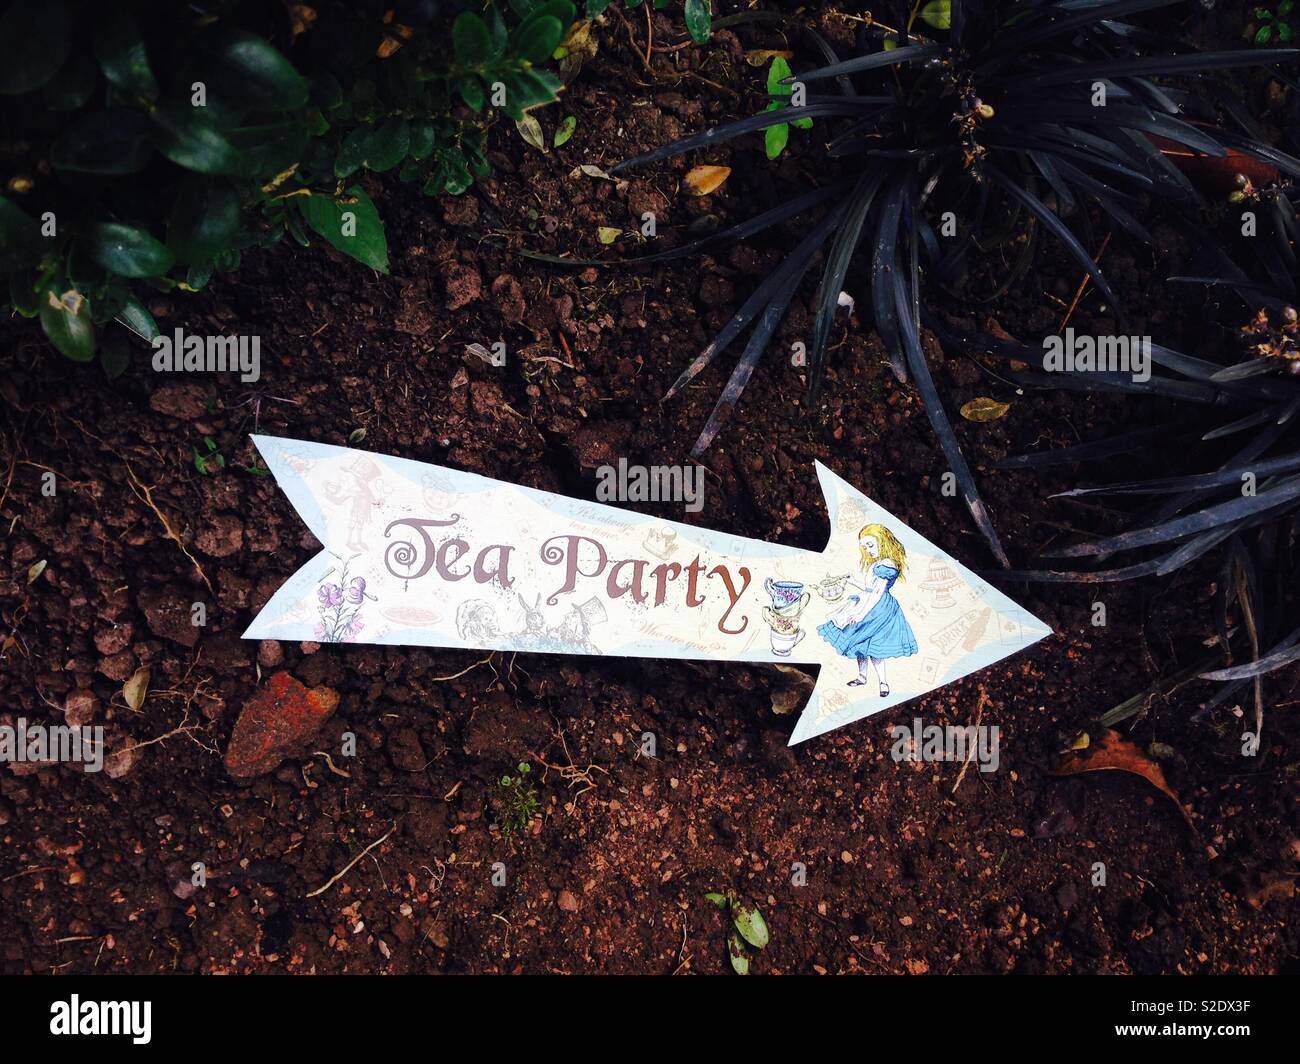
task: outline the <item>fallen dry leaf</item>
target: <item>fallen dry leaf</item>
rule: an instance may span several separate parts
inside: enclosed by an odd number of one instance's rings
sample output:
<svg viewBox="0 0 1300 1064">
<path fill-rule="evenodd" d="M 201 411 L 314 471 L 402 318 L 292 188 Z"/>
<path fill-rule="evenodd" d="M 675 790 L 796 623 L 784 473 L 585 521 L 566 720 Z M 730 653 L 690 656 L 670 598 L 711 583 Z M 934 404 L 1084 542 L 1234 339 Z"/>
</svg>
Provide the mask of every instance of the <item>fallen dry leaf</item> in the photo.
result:
<svg viewBox="0 0 1300 1064">
<path fill-rule="evenodd" d="M 150 672 L 148 668 L 141 667 L 136 669 L 124 685 L 122 691 L 124 699 L 129 708 L 137 712 L 144 703 L 149 684 Z"/>
<path fill-rule="evenodd" d="M 317 13 L 311 6 L 304 4 L 291 4 L 288 9 L 291 23 L 291 37 L 295 38 L 310 29 L 317 19 Z"/>
<path fill-rule="evenodd" d="M 376 56 L 381 59 L 388 59 L 401 48 L 404 41 L 410 39 L 414 32 L 411 27 L 401 24 L 391 24 L 387 33 L 376 49 Z M 387 17 L 384 22 L 390 22 Z"/>
<path fill-rule="evenodd" d="M 1150 760 L 1137 745 L 1121 737 L 1117 731 L 1107 729 L 1097 743 L 1086 750 L 1071 751 L 1063 755 L 1053 774 L 1060 776 L 1103 770 L 1118 770 L 1141 776 L 1172 800 L 1187 824 L 1195 830 L 1193 822 L 1177 795 L 1169 785 L 1160 766 Z"/>
<path fill-rule="evenodd" d="M 990 422 L 1001 418 L 1010 410 L 1010 404 L 1001 402 L 989 397 L 978 397 L 960 406 L 960 414 L 964 419 L 974 422 Z"/>
<path fill-rule="evenodd" d="M 779 57 L 789 60 L 793 58 L 794 52 L 787 50 L 779 50 L 760 49 L 745 52 L 744 57 L 748 65 L 755 67 L 765 67 L 773 57 Z"/>
<path fill-rule="evenodd" d="M 545 135 L 539 122 L 535 116 L 526 113 L 516 124 L 518 130 L 523 140 L 528 144 L 544 154 L 548 153 Z"/>
<path fill-rule="evenodd" d="M 722 185 L 730 176 L 731 168 L 723 166 L 702 165 L 693 168 L 684 176 L 684 183 L 688 192 L 696 196 L 704 196 L 710 194 Z"/>
</svg>

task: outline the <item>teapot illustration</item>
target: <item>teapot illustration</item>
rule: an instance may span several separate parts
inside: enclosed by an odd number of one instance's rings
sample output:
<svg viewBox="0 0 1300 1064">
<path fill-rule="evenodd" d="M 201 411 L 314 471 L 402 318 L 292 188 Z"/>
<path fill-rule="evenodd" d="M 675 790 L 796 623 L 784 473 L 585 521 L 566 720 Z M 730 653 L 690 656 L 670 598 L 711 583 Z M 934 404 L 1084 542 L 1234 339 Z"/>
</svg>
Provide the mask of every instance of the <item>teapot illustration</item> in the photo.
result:
<svg viewBox="0 0 1300 1064">
<path fill-rule="evenodd" d="M 831 603 L 838 602 L 843 596 L 849 577 L 849 573 L 839 576 L 828 576 L 814 586 L 814 588 L 824 601 Z"/>
</svg>

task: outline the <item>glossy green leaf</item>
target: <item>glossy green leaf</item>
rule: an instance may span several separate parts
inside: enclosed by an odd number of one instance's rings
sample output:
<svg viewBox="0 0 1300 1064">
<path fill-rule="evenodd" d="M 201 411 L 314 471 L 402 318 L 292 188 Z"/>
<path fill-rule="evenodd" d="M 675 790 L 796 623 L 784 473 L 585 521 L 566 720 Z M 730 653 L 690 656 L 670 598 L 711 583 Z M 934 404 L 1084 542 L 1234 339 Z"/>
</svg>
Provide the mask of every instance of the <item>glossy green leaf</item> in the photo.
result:
<svg viewBox="0 0 1300 1064">
<path fill-rule="evenodd" d="M 688 33 L 695 42 L 702 44 L 707 42 L 711 34 L 712 16 L 710 0 L 685 0 L 685 20 Z"/>
<path fill-rule="evenodd" d="M 355 259 L 383 273 L 388 273 L 388 248 L 383 224 L 369 196 L 360 187 L 351 186 L 339 200 L 326 195 L 312 195 L 295 199 L 308 225 L 336 248 Z"/>
<path fill-rule="evenodd" d="M 511 39 L 512 49 L 517 55 L 531 63 L 538 64 L 547 61 L 563 37 L 564 27 L 558 18 L 549 15 L 538 18 L 531 18 L 520 25 Z"/>
<path fill-rule="evenodd" d="M 124 224 L 112 222 L 102 222 L 91 226 L 84 234 L 83 244 L 89 258 L 104 269 L 123 277 L 135 278 L 165 274 L 175 261 L 173 254 L 164 244 L 143 230 Z"/>
<path fill-rule="evenodd" d="M 736 933 L 732 931 L 728 933 L 727 942 L 728 954 L 731 965 L 737 975 L 749 975 L 749 960 L 744 948 L 744 944 Z"/>
<path fill-rule="evenodd" d="M 135 19 L 128 10 L 119 9 L 108 13 L 97 29 L 94 40 L 94 55 L 106 78 L 121 92 L 152 98 L 158 95 L 158 84 L 150 66 L 144 42 Z"/>
<path fill-rule="evenodd" d="M 370 127 L 362 126 L 351 131 L 343 138 L 333 165 L 333 172 L 336 178 L 345 179 L 361 168 L 364 163 L 366 143 L 370 134 Z"/>
<path fill-rule="evenodd" d="M 203 174 L 216 175 L 237 175 L 243 172 L 245 163 L 241 155 L 217 127 L 204 108 L 192 107 L 186 104 L 158 108 L 152 115 L 154 126 L 154 144 L 162 154 L 181 167 Z"/>
<path fill-rule="evenodd" d="M 381 172 L 396 166 L 407 154 L 410 142 L 409 123 L 404 119 L 393 119 L 376 127 L 364 126 L 352 131 L 342 142 L 334 164 L 334 173 L 337 178 L 344 179 L 362 167 Z"/>
<path fill-rule="evenodd" d="M 533 68 L 503 73 L 499 79 L 505 87 L 505 101 L 502 109 L 517 122 L 527 110 L 553 102 L 557 98 L 561 83 L 555 75 L 548 71 Z"/>
<path fill-rule="evenodd" d="M 792 94 L 793 85 L 783 83 L 793 75 L 788 62 L 783 55 L 774 55 L 772 59 L 767 73 L 766 88 L 769 95 L 776 95 L 788 97 Z"/>
<path fill-rule="evenodd" d="M 44 333 L 58 351 L 70 359 L 79 362 L 89 362 L 93 359 L 96 347 L 96 341 L 89 300 L 74 290 L 59 294 L 50 288 L 41 296 L 40 320 Z"/>
<path fill-rule="evenodd" d="M 286 111 L 302 107 L 307 103 L 309 92 L 307 83 L 288 60 L 270 43 L 257 35 L 234 29 L 222 29 L 203 39 L 203 49 L 211 58 L 224 95 L 238 104 L 259 111 Z"/>
<path fill-rule="evenodd" d="M 409 145 L 409 124 L 405 118 L 390 119 L 370 132 L 364 146 L 364 165 L 373 171 L 382 172 L 393 168 L 405 158 Z"/>
<path fill-rule="evenodd" d="M 789 136 L 789 124 L 783 124 L 769 127 L 764 132 L 766 157 L 770 160 L 774 160 L 780 155 L 787 145 Z"/>
<path fill-rule="evenodd" d="M 488 28 L 481 17 L 474 13 L 466 11 L 458 15 L 452 27 L 452 39 L 455 56 L 459 63 L 468 67 L 477 67 L 488 59 L 491 49 L 491 41 Z"/>
<path fill-rule="evenodd" d="M 410 122 L 408 153 L 411 159 L 421 161 L 427 158 L 431 153 L 435 143 L 435 129 L 433 123 L 421 120 Z"/>
<path fill-rule="evenodd" d="M 211 278 L 214 268 L 212 263 L 193 264 L 188 268 L 185 283 L 189 288 L 195 291 L 200 291 L 207 285 Z"/>
<path fill-rule="evenodd" d="M 748 944 L 760 949 L 764 948 L 769 942 L 769 932 L 761 913 L 757 908 L 738 902 L 733 902 L 731 907 L 732 919 L 736 929 Z"/>
<path fill-rule="evenodd" d="M 228 182 L 205 178 L 191 178 L 184 183 L 179 191 L 168 221 L 167 242 L 177 261 L 183 264 L 206 263 L 233 244 L 239 231 L 241 216 L 241 205 L 238 193 Z"/>
<path fill-rule="evenodd" d="M 947 30 L 951 29 L 951 0 L 930 0 L 920 11 L 919 16 L 926 24 L 936 29 Z"/>
<path fill-rule="evenodd" d="M 160 334 L 154 317 L 139 300 L 129 295 L 124 301 L 116 316 L 117 321 L 143 340 L 152 341 Z"/>
<path fill-rule="evenodd" d="M 576 117 L 572 115 L 568 115 L 562 120 L 557 128 L 553 138 L 553 143 L 554 147 L 559 148 L 568 142 L 575 132 L 577 125 L 577 121 Z"/>
<path fill-rule="evenodd" d="M 241 127 L 228 131 L 227 138 L 243 160 L 243 173 L 261 180 L 269 180 L 303 159 L 312 135 L 300 119 Z"/>
<path fill-rule="evenodd" d="M 470 76 L 462 79 L 457 86 L 458 93 L 467 106 L 477 112 L 482 110 L 486 97 L 482 83 L 476 77 Z"/>
</svg>

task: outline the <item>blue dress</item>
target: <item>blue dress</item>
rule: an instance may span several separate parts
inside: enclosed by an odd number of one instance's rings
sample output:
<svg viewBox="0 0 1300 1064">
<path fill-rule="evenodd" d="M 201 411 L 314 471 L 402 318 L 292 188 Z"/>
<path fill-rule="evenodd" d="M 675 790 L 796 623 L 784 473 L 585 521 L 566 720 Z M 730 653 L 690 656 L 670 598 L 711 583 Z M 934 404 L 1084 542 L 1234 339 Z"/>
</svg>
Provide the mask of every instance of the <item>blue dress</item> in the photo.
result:
<svg viewBox="0 0 1300 1064">
<path fill-rule="evenodd" d="M 863 619 L 842 629 L 828 621 L 819 626 L 817 631 L 837 652 L 846 657 L 864 656 L 878 659 L 909 656 L 917 653 L 918 647 L 914 634 L 898 602 L 891 594 L 892 587 L 899 575 L 897 568 L 884 562 L 878 562 L 873 567 L 871 574 L 886 581 L 886 588 L 881 598 Z M 858 601 L 861 596 L 853 595 L 848 601 Z"/>
</svg>

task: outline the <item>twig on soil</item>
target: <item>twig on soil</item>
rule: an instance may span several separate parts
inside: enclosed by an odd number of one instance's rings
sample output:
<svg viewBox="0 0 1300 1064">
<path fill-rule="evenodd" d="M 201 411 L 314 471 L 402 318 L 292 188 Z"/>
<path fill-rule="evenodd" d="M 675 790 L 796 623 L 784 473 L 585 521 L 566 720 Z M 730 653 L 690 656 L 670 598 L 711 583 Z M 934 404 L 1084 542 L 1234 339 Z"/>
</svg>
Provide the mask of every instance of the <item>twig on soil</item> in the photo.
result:
<svg viewBox="0 0 1300 1064">
<path fill-rule="evenodd" d="M 446 876 L 446 864 L 436 856 L 432 859 L 437 867 L 437 873 L 426 865 L 419 866 L 430 876 L 429 887 L 430 893 L 435 894 L 439 893 Z"/>
<path fill-rule="evenodd" d="M 738 100 L 741 95 L 730 88 L 706 78 L 694 71 L 684 71 L 685 75 L 695 79 L 721 92 Z"/>
<path fill-rule="evenodd" d="M 41 866 L 30 868 L 25 870 L 0 879 L 0 883 L 8 882 L 24 876 L 41 872 L 53 870 L 54 866 Z"/>
<path fill-rule="evenodd" d="M 391 829 L 386 833 L 368 846 L 322 886 L 308 893 L 306 897 L 315 897 L 325 892 L 348 873 L 352 868 L 391 836 L 396 829 L 396 821 Z"/>
<path fill-rule="evenodd" d="M 597 784 L 592 775 L 593 770 L 608 775 L 608 771 L 596 764 L 589 764 L 584 768 L 578 768 L 574 763 L 568 750 L 563 730 L 557 728 L 556 737 L 560 742 L 565 756 L 569 763 L 565 766 L 548 762 L 540 753 L 532 752 L 531 757 L 549 770 L 556 771 L 569 787 L 581 786 L 583 788 L 572 796 L 567 810 L 572 813 L 576 807 L 577 799 L 587 792 L 596 788 Z"/>
<path fill-rule="evenodd" d="M 1241 613 L 1251 645 L 1252 660 L 1259 661 L 1260 642 L 1255 620 L 1255 612 L 1251 599 L 1249 582 L 1240 564 L 1234 564 L 1233 569 L 1237 597 L 1241 607 Z M 1253 685 L 1253 690 L 1255 701 L 1255 741 L 1257 750 L 1262 744 L 1263 715 L 1264 711 L 1262 692 L 1262 675 L 1255 675 Z"/>
<path fill-rule="evenodd" d="M 974 755 L 977 744 L 974 740 L 969 742 L 967 755 L 951 793 L 955 794 L 962 782 Z M 974 725 L 977 734 L 988 697 L 986 689 L 981 685 L 979 689 L 979 695 L 977 713 Z"/>
<path fill-rule="evenodd" d="M 52 473 L 58 478 L 59 486 L 77 490 L 82 489 L 90 486 L 90 482 L 77 481 L 64 475 L 52 467 L 28 460 L 21 460 L 20 464 L 46 472 Z M 0 505 L 5 500 L 0 496 Z M 10 475 L 12 478 L 12 469 Z"/>
<path fill-rule="evenodd" d="M 175 542 L 185 556 L 193 565 L 211 594 L 215 595 L 215 591 L 202 567 L 188 549 L 171 523 L 153 500 L 151 489 L 139 480 L 129 462 L 124 460 L 133 492 L 151 509 L 163 526 L 166 538 Z"/>
<path fill-rule="evenodd" d="M 313 755 L 318 755 L 324 758 L 330 771 L 335 774 L 347 778 L 351 778 L 349 771 L 338 768 L 334 763 L 329 753 L 325 751 L 313 751 Z"/>
<path fill-rule="evenodd" d="M 168 739 L 179 735 L 184 734 L 203 749 L 214 754 L 218 754 L 214 748 L 206 746 L 193 737 L 192 733 L 196 730 L 197 725 L 189 723 L 189 707 L 187 703 L 184 712 L 182 722 L 175 728 L 165 733 L 148 740 L 126 747 L 116 753 L 125 754 L 130 753 L 148 746 L 163 742 Z"/>
<path fill-rule="evenodd" d="M 381 880 L 381 882 L 385 890 L 389 888 L 385 877 L 383 876 L 382 869 L 377 859 L 371 854 L 371 859 L 375 864 Z"/>
<path fill-rule="evenodd" d="M 432 682 L 439 682 L 452 680 L 465 675 L 469 672 L 478 667 L 491 661 L 491 654 L 489 656 L 477 662 L 455 674 L 430 678 Z"/>
<path fill-rule="evenodd" d="M 687 940 L 687 924 L 686 915 L 683 911 L 681 914 L 682 922 L 682 942 L 680 947 L 678 957 L 678 963 L 672 974 L 677 975 L 689 971 L 692 955 L 686 952 Z"/>
<path fill-rule="evenodd" d="M 1071 317 L 1081 300 L 1091 278 L 1090 274 L 1086 271 L 1076 290 L 1073 298 L 1058 328 L 1058 332 L 1064 331 Z M 1108 246 L 1112 234 L 1107 233 L 1094 260 L 1094 264 L 1098 264 Z"/>
<path fill-rule="evenodd" d="M 619 7 L 612 7 L 613 11 L 625 28 L 632 50 L 650 75 L 657 80 L 657 76 L 650 64 L 648 54 L 643 55 L 637 45 L 634 32 L 631 25 L 624 15 Z"/>
</svg>

